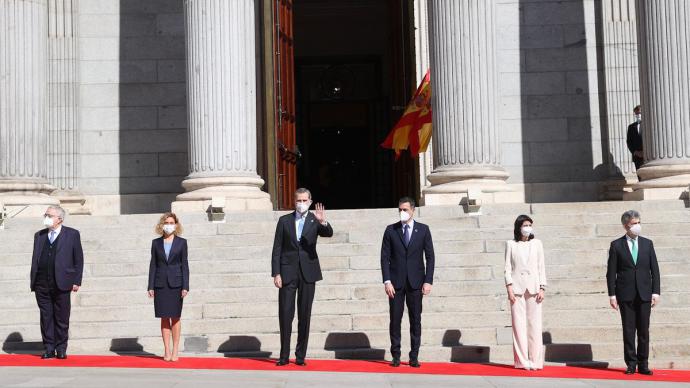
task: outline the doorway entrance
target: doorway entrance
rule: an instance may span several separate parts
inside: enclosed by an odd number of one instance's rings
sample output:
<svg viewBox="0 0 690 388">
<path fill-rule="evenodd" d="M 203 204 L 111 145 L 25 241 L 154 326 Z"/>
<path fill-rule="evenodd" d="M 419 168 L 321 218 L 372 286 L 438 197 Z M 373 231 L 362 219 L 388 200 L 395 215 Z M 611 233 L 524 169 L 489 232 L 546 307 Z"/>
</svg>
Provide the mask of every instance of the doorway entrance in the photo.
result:
<svg viewBox="0 0 690 388">
<path fill-rule="evenodd" d="M 419 196 L 418 161 L 405 153 L 395 162 L 393 151 L 381 148 L 380 144 L 401 115 L 415 88 L 413 25 L 413 1 L 402 0 L 275 0 L 276 14 L 274 45 L 276 49 L 274 78 L 276 90 L 276 158 L 277 190 L 280 194 L 277 208 L 291 209 L 295 187 L 307 187 L 312 191 L 315 201 L 322 202 L 330 209 L 392 207 L 402 195 Z"/>
</svg>

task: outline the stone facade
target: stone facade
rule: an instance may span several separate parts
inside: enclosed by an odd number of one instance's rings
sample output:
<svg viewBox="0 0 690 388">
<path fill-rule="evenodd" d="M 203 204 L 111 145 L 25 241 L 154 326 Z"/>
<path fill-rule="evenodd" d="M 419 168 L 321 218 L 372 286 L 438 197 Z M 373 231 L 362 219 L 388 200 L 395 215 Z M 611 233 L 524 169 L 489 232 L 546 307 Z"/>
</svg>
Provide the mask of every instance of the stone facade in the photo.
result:
<svg viewBox="0 0 690 388">
<path fill-rule="evenodd" d="M 428 203 L 458 203 L 469 177 L 488 195 L 488 201 L 534 202 L 593 201 L 604 198 L 621 198 L 624 190 L 636 198 L 679 197 L 687 184 L 686 153 L 688 98 L 687 76 L 680 57 L 657 66 L 658 42 L 686 41 L 681 28 L 668 31 L 660 26 L 678 27 L 659 16 L 668 11 L 687 18 L 686 4 L 679 0 L 662 9 L 647 5 L 638 10 L 633 0 L 598 1 L 590 0 L 539 1 L 525 0 L 496 0 L 418 1 L 414 8 L 417 73 L 421 73 L 430 60 L 436 112 L 433 150 L 420 159 L 420 184 L 423 194 L 440 194 L 441 202 L 428 198 Z M 243 208 L 267 208 L 267 196 L 256 166 L 258 120 L 252 118 L 264 109 L 256 92 L 260 87 L 257 43 L 261 22 L 260 2 L 245 0 L 232 5 L 244 9 L 241 27 L 232 12 L 215 13 L 210 30 L 194 6 L 218 10 L 221 5 L 209 0 L 88 0 L 12 1 L 2 7 L 42 8 L 44 28 L 24 37 L 3 29 L 0 33 L 48 46 L 47 57 L 36 56 L 32 66 L 46 76 L 45 85 L 33 84 L 38 121 L 48 121 L 47 131 L 26 128 L 16 137 L 10 133 L 19 129 L 6 120 L 0 122 L 0 132 L 14 142 L 23 137 L 38 148 L 26 155 L 4 152 L 0 156 L 0 192 L 8 204 L 16 179 L 31 183 L 31 201 L 50 202 L 71 200 L 94 214 L 157 212 L 169 209 L 175 199 L 190 209 L 203 209 L 212 196 L 240 197 Z M 625 124 L 632 119 L 631 108 L 639 103 L 638 75 L 642 75 L 642 90 L 657 90 L 641 97 L 651 108 L 646 136 L 648 167 L 640 172 L 643 181 L 638 183 L 624 142 Z M 202 136 L 214 119 L 230 121 L 237 127 L 223 127 L 214 135 L 234 139 L 229 147 L 218 149 L 218 157 L 234 161 L 211 182 L 199 182 L 198 159 L 211 140 Z M 196 30 L 205 33 L 229 34 L 242 39 L 215 40 L 229 49 L 203 47 L 194 52 Z M 229 85 L 218 73 L 244 77 L 243 93 L 225 94 Z M 15 45 L 2 46 L 3 59 L 20 55 Z M 21 107 L 3 99 L 3 118 Z M 21 82 L 22 75 L 5 66 L 6 79 Z M 198 120 L 189 115 L 209 109 L 215 116 Z M 25 174 L 7 172 L 17 164 L 33 168 Z M 449 39 L 462 31 L 469 32 L 466 40 Z M 637 71 L 637 40 L 643 48 L 639 57 L 641 73 Z M 189 93 L 199 90 L 211 93 L 201 99 Z M 646 18 L 636 37 L 638 14 Z M 650 87 L 664 87 L 668 94 Z M 206 67 L 217 64 L 216 73 Z M 673 101 L 657 100 L 672 95 Z M 662 79 L 654 74 L 671 74 Z M 44 195 L 55 190 L 52 199 Z"/>
</svg>

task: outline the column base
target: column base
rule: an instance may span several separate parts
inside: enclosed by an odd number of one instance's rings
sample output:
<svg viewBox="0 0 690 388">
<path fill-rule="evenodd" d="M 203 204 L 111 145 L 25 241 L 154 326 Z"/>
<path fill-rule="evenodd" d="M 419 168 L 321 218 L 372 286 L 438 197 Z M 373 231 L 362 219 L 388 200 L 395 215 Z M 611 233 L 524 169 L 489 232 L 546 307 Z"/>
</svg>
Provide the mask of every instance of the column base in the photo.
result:
<svg viewBox="0 0 690 388">
<path fill-rule="evenodd" d="M 655 200 L 684 199 L 688 199 L 688 188 L 690 184 L 690 164 L 651 164 L 643 166 L 638 172 L 641 181 L 632 185 L 633 192 L 623 197 L 627 200 Z"/>
<path fill-rule="evenodd" d="M 457 205 L 469 190 L 475 190 L 481 194 L 479 198 L 484 203 L 521 202 L 523 197 L 507 184 L 506 180 L 510 174 L 500 167 L 491 166 L 487 167 L 441 169 L 434 170 L 428 177 L 432 185 L 423 189 L 425 206 L 446 205 Z"/>
<path fill-rule="evenodd" d="M 74 191 L 70 191 L 56 190 L 50 196 L 57 198 L 60 202 L 60 206 L 67 211 L 68 214 L 73 215 L 90 215 L 91 211 L 83 205 L 86 203 L 86 199 L 82 193 Z"/>
<path fill-rule="evenodd" d="M 59 205 L 59 200 L 48 195 L 56 188 L 47 183 L 18 180 L 0 180 L 0 205 L 4 206 L 7 213 L 8 218 L 19 217 L 37 217 L 43 215 L 47 206 L 54 205 Z"/>
<path fill-rule="evenodd" d="M 216 197 L 225 197 L 225 211 L 268 210 L 273 210 L 273 205 L 268 194 L 260 189 L 265 182 L 257 176 L 255 177 L 216 177 L 190 178 L 183 181 L 182 186 L 188 191 L 177 196 L 176 201 L 171 204 L 172 211 L 178 213 L 207 212 L 211 204 L 212 199 Z"/>
</svg>

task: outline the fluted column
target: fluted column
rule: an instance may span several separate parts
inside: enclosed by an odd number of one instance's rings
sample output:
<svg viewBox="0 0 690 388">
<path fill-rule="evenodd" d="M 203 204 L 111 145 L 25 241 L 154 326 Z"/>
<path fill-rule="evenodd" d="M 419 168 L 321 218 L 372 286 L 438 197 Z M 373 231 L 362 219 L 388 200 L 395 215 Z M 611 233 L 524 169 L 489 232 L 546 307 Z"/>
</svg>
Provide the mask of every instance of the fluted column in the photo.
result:
<svg viewBox="0 0 690 388">
<path fill-rule="evenodd" d="M 225 197 L 227 206 L 236 210 L 272 208 L 269 195 L 260 189 L 264 183 L 257 173 L 256 73 L 255 16 L 255 5 L 253 0 L 185 0 L 186 55 L 187 59 L 187 91 L 189 146 L 189 176 L 181 183 L 187 192 L 178 196 L 173 206 L 178 211 L 205 209 L 212 197 Z"/>
<path fill-rule="evenodd" d="M 501 165 L 499 130 L 496 109 L 497 105 L 495 31 L 495 0 L 428 0 L 432 94 L 434 170 L 428 178 L 432 186 L 425 190 L 425 204 L 458 204 L 459 193 L 470 187 L 476 187 L 487 193 L 507 190 L 506 180 L 509 175 Z"/>
<path fill-rule="evenodd" d="M 72 214 L 89 214 L 88 210 L 83 207 L 85 200 L 79 189 L 80 158 L 79 153 L 79 66 L 78 25 L 78 0 L 48 0 L 48 118 L 47 122 L 48 132 L 48 179 L 57 189 L 51 194 L 60 200 L 62 206 Z"/>
<path fill-rule="evenodd" d="M 605 186 L 603 199 L 621 199 L 624 191 L 637 181 L 636 171 L 629 151 L 626 144 L 627 126 L 633 122 L 633 108 L 640 103 L 637 43 L 637 24 L 635 14 L 635 0 L 608 0 L 602 2 L 604 53 L 604 71 L 606 83 L 606 96 L 608 139 L 608 153 L 607 161 L 609 176 Z"/>
<path fill-rule="evenodd" d="M 645 199 L 678 198 L 690 183 L 690 65 L 690 28 L 690 2 L 683 0 L 646 1 L 637 0 L 639 27 L 638 37 L 640 53 L 639 59 L 643 120 L 643 149 L 646 163 L 639 171 L 641 182 L 634 187 L 642 193 L 641 197 Z"/>
<path fill-rule="evenodd" d="M 19 211 L 26 205 L 43 205 L 59 202 L 47 195 L 54 189 L 48 183 L 46 170 L 47 160 L 46 126 L 47 14 L 46 0 L 2 0 L 0 4 L 0 202 L 10 209 L 15 208 Z M 32 211 L 22 211 L 22 214 L 30 215 Z"/>
</svg>

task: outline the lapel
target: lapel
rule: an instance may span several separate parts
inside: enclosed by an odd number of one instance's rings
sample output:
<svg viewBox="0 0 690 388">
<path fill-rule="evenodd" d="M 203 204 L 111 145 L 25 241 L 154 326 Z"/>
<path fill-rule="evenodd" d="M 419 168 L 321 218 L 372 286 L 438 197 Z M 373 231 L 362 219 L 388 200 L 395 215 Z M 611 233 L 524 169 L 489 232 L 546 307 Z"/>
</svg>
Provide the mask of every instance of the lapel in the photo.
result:
<svg viewBox="0 0 690 388">
<path fill-rule="evenodd" d="M 296 211 L 293 211 L 287 219 L 286 222 L 289 222 L 288 223 L 287 227 L 291 238 L 291 241 L 296 245 L 298 241 L 296 235 L 296 228 L 295 221 Z"/>
<path fill-rule="evenodd" d="M 415 221 L 413 225 L 413 227 L 411 231 L 410 241 L 408 246 L 408 250 L 411 247 L 416 240 L 416 238 L 419 233 L 419 226 L 418 222 Z"/>
<path fill-rule="evenodd" d="M 626 253 L 623 255 L 625 255 L 632 266 L 635 267 L 636 265 L 633 259 L 632 254 L 628 245 L 626 235 L 624 235 L 621 239 L 621 246 L 622 250 Z M 638 241 L 638 260 L 640 256 L 640 254 L 639 239 Z"/>
<path fill-rule="evenodd" d="M 55 254 L 57 258 L 58 257 L 65 244 L 64 243 L 66 240 L 65 236 L 66 238 L 67 231 L 66 229 L 63 225 L 60 232 L 60 234 L 56 237 L 56 241 L 61 238 L 64 240 L 59 241 L 57 245 L 57 249 Z"/>
<path fill-rule="evenodd" d="M 163 237 L 159 237 L 156 241 L 156 248 L 159 257 L 163 258 L 163 262 L 167 264 L 164 247 L 164 241 Z"/>
<path fill-rule="evenodd" d="M 39 233 L 39 237 L 37 241 L 38 246 L 36 252 L 37 252 L 36 259 L 37 263 L 39 261 L 42 253 L 42 251 L 47 241 L 48 235 L 48 233 Z M 49 229 L 43 229 L 46 231 Z"/>
<path fill-rule="evenodd" d="M 313 213 L 309 212 L 306 217 L 302 232 L 302 237 L 306 236 L 308 231 L 311 233 L 311 231 L 316 225 L 317 224 L 316 219 Z"/>
<path fill-rule="evenodd" d="M 404 230 L 403 226 L 401 222 L 397 222 L 396 225 L 395 229 L 397 229 L 396 232 L 396 234 L 400 239 L 402 246 L 405 247 L 404 236 Z"/>
</svg>

